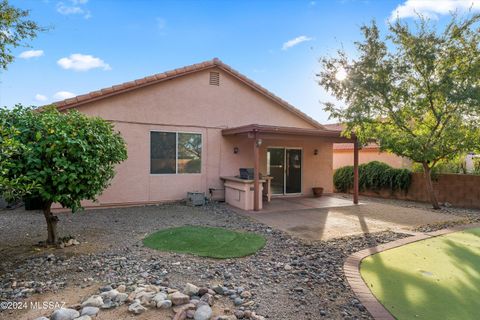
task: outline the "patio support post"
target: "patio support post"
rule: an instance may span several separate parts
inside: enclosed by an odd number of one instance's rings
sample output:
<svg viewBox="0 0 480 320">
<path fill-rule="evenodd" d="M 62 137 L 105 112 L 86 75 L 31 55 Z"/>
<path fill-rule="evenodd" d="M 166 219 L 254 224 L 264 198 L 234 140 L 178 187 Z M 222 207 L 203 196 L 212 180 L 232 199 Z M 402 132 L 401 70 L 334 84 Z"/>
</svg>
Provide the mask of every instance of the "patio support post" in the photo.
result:
<svg viewBox="0 0 480 320">
<path fill-rule="evenodd" d="M 354 143 L 354 173 L 353 200 L 354 204 L 358 204 L 359 202 L 359 147 L 357 138 L 355 138 Z"/>
<path fill-rule="evenodd" d="M 258 138 L 258 134 L 257 130 L 254 130 L 254 141 L 253 145 L 254 151 L 254 211 L 259 211 L 259 180 L 259 166 L 260 168 L 259 159 L 259 151 Z"/>
</svg>

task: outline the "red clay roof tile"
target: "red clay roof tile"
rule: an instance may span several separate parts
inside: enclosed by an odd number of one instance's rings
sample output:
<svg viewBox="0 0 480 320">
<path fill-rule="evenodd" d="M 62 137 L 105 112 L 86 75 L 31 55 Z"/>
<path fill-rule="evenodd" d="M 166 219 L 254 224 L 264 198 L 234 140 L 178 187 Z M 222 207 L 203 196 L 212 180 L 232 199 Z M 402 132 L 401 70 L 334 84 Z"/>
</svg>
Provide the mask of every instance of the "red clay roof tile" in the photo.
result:
<svg viewBox="0 0 480 320">
<path fill-rule="evenodd" d="M 91 98 L 91 95 L 89 94 L 83 94 L 85 95 L 80 95 L 76 97 L 76 98 L 78 102 L 86 100 Z"/>
<path fill-rule="evenodd" d="M 69 98 L 65 100 L 65 104 L 72 104 L 77 102 L 77 98 L 75 97 L 73 98 Z"/>
<path fill-rule="evenodd" d="M 135 87 L 137 85 L 135 81 L 128 81 L 130 82 L 126 82 L 122 85 L 126 88 L 128 88 Z"/>
<path fill-rule="evenodd" d="M 97 90 L 97 91 L 90 92 L 89 95 L 92 97 L 96 97 L 102 95 L 102 91 L 101 90 Z"/>
<path fill-rule="evenodd" d="M 113 87 L 109 87 L 111 88 L 105 88 L 101 89 L 102 94 L 108 94 L 113 92 L 114 91 Z"/>
<path fill-rule="evenodd" d="M 145 78 L 141 78 L 143 79 L 138 79 L 134 81 L 136 85 L 141 85 L 147 82 Z"/>
</svg>

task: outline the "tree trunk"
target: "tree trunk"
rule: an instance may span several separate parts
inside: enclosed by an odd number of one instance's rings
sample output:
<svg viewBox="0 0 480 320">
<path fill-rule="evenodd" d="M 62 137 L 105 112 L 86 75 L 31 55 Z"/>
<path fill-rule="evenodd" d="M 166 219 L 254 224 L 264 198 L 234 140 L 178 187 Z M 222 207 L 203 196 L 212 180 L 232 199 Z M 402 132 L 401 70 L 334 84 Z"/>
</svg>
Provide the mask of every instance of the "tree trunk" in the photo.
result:
<svg viewBox="0 0 480 320">
<path fill-rule="evenodd" d="M 427 193 L 430 199 L 432 205 L 434 209 L 440 209 L 440 207 L 436 198 L 431 177 L 431 169 L 428 165 L 427 163 L 423 163 L 424 175 L 425 180 L 426 184 Z"/>
<path fill-rule="evenodd" d="M 48 236 L 47 240 L 47 244 L 52 245 L 57 244 L 58 239 L 57 232 L 57 227 L 58 217 L 52 214 L 51 209 L 52 202 L 48 202 L 44 204 L 43 211 L 47 224 Z"/>
</svg>

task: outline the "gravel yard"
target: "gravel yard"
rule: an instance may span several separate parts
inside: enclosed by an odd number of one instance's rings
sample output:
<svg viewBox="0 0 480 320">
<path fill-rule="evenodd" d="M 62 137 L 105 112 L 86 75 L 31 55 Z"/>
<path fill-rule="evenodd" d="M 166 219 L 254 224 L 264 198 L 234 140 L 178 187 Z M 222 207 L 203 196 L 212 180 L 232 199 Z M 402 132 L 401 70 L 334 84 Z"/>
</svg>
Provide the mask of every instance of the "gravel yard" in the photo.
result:
<svg viewBox="0 0 480 320">
<path fill-rule="evenodd" d="M 39 241 L 44 240 L 46 228 L 42 213 L 20 210 L 0 211 L 0 300 L 6 301 L 45 298 L 56 300 L 64 298 L 72 304 L 78 303 L 106 284 L 116 286 L 122 284 L 129 286 L 145 283 L 181 288 L 188 282 L 201 286 L 214 286 L 219 284 L 228 287 L 242 287 L 251 292 L 254 304 L 246 308 L 270 319 L 371 319 L 370 315 L 357 300 L 346 282 L 342 270 L 344 259 L 350 254 L 365 248 L 392 241 L 408 235 L 391 232 L 383 232 L 323 241 L 306 242 L 235 213 L 222 203 L 196 208 L 175 203 L 157 206 L 94 210 L 71 214 L 60 213 L 59 231 L 61 236 L 71 235 L 80 241 L 80 245 L 58 249 L 45 249 L 31 246 Z M 148 234 L 159 229 L 184 225 L 198 225 L 223 227 L 263 234 L 267 240 L 266 246 L 254 255 L 238 259 L 217 260 L 179 254 L 160 252 L 143 247 L 141 240 Z M 0 319 L 31 319 L 33 314 L 24 310 L 0 312 Z M 102 319 L 128 318 L 108 311 Z M 144 314 L 156 315 L 156 309 Z M 227 303 L 226 308 L 236 309 Z M 40 312 L 34 316 L 45 315 Z"/>
<path fill-rule="evenodd" d="M 480 222 L 480 209 L 459 208 L 453 207 L 449 204 L 441 204 L 441 210 L 434 210 L 429 203 L 416 202 L 405 200 L 387 199 L 372 197 L 361 196 L 361 199 L 369 202 L 382 204 L 386 204 L 404 208 L 410 208 L 423 210 L 434 213 L 441 213 L 454 216 L 461 219 L 444 222 L 427 224 L 418 226 L 412 229 L 412 231 L 421 232 L 430 232 L 451 227 L 458 225 Z M 335 196 L 343 198 L 348 198 L 351 196 L 347 195 L 338 194 Z"/>
</svg>

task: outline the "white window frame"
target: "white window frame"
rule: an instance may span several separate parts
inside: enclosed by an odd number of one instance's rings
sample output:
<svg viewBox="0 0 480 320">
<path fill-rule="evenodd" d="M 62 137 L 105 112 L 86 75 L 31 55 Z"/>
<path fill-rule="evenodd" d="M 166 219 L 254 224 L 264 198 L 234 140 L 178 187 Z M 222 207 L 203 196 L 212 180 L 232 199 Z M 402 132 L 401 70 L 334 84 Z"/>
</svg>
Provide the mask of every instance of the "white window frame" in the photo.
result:
<svg viewBox="0 0 480 320">
<path fill-rule="evenodd" d="M 149 174 L 153 176 L 157 176 L 180 175 L 198 175 L 202 174 L 203 159 L 204 153 L 204 144 L 203 133 L 201 132 L 176 131 L 161 130 L 149 130 L 149 144 L 150 142 L 149 149 Z M 163 133 L 175 133 L 175 144 L 176 142 L 175 151 L 175 173 L 152 173 L 151 162 L 151 136 L 152 132 Z M 179 173 L 178 170 L 178 134 L 196 134 L 201 136 L 201 155 L 200 159 L 201 163 L 200 168 L 200 172 L 196 173 L 185 173 L 187 172 Z"/>
</svg>

